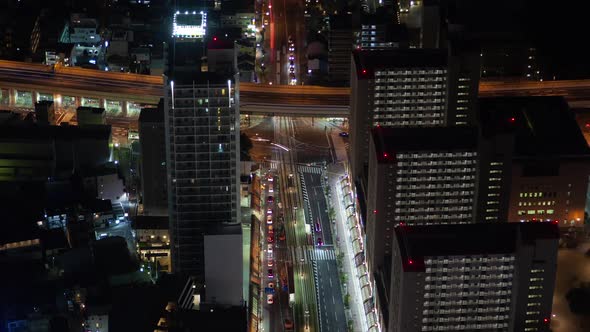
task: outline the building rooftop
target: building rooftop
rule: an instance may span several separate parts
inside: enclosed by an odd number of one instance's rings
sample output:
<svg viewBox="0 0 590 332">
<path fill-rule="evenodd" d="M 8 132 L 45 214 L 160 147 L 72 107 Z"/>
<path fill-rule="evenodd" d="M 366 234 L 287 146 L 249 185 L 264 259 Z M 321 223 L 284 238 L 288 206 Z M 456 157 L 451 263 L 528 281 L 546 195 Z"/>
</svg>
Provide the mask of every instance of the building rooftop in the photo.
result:
<svg viewBox="0 0 590 332">
<path fill-rule="evenodd" d="M 106 111 L 105 110 L 104 108 L 96 107 L 80 106 L 77 108 L 77 112 L 81 112 L 98 114 L 102 114 Z"/>
<path fill-rule="evenodd" d="M 357 79 L 373 79 L 375 71 L 382 69 L 407 68 L 438 68 L 447 66 L 447 51 L 443 49 L 390 49 L 386 50 L 353 50 L 354 63 L 356 67 Z"/>
<path fill-rule="evenodd" d="M 329 16 L 329 20 L 330 30 L 348 30 L 352 31 L 353 29 L 353 18 L 351 14 L 339 14 L 335 15 L 331 15 Z"/>
<path fill-rule="evenodd" d="M 213 72 L 201 72 L 202 65 L 206 63 L 206 44 L 200 41 L 188 42 L 176 42 L 174 39 L 169 47 L 169 72 L 167 73 L 169 80 L 174 81 L 176 85 L 205 84 L 227 84 L 227 80 L 234 78 L 217 74 Z"/>
<path fill-rule="evenodd" d="M 161 106 L 159 104 L 157 108 L 142 108 L 140 114 L 139 119 L 139 123 L 164 123 L 164 117 L 163 102 Z"/>
<path fill-rule="evenodd" d="M 8 125 L 0 127 L 0 139 L 65 139 L 69 140 L 74 139 L 99 139 L 108 140 L 111 135 L 111 125 L 97 125 L 85 127 L 73 126 L 39 126 L 32 124 L 26 124 L 24 123 L 20 125 Z"/>
<path fill-rule="evenodd" d="M 530 222 L 528 223 L 491 223 L 457 224 L 424 225 L 410 226 L 400 225 L 395 227 L 395 234 L 397 241 L 400 245 L 400 251 L 404 272 L 424 272 L 424 258 L 431 256 L 484 255 L 515 253 L 518 245 L 528 245 L 539 239 L 559 239 L 559 230 L 558 225 L 552 222 Z"/>
<path fill-rule="evenodd" d="M 396 153 L 400 151 L 431 151 L 439 150 L 456 151 L 467 150 L 472 151 L 477 148 L 478 140 L 477 128 L 473 127 L 459 126 L 461 127 L 428 127 L 424 128 L 420 127 L 408 128 L 389 128 L 377 127 L 372 130 L 372 136 L 379 162 L 394 162 Z"/>
<path fill-rule="evenodd" d="M 541 96 L 537 97 L 507 97 L 479 98 L 479 116 L 484 136 L 489 136 L 504 133 L 515 133 L 515 157 L 560 156 L 590 157 L 590 150 L 572 112 L 563 97 Z"/>
<path fill-rule="evenodd" d="M 132 218 L 133 228 L 136 229 L 169 229 L 169 218 L 166 216 L 136 216 Z"/>
</svg>

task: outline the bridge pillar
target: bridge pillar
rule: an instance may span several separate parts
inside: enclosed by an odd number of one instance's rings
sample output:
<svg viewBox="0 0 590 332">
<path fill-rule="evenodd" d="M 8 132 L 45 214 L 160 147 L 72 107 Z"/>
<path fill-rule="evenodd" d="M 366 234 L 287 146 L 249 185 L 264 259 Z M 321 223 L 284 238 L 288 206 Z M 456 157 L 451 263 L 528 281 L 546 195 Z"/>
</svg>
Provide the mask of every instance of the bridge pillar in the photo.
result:
<svg viewBox="0 0 590 332">
<path fill-rule="evenodd" d="M 54 93 L 53 96 L 53 102 L 54 110 L 59 111 L 61 111 L 62 103 L 61 95 L 57 93 Z"/>
<path fill-rule="evenodd" d="M 81 101 L 82 97 L 78 96 L 75 97 L 76 111 L 77 109 L 77 108 L 81 106 L 82 102 Z"/>
<path fill-rule="evenodd" d="M 17 93 L 16 89 L 12 88 L 9 88 L 9 106 L 14 107 L 16 106 L 16 93 Z"/>
<path fill-rule="evenodd" d="M 123 117 L 127 117 L 128 109 L 128 102 L 126 100 L 122 100 L 124 101 L 121 101 L 121 116 Z"/>
</svg>

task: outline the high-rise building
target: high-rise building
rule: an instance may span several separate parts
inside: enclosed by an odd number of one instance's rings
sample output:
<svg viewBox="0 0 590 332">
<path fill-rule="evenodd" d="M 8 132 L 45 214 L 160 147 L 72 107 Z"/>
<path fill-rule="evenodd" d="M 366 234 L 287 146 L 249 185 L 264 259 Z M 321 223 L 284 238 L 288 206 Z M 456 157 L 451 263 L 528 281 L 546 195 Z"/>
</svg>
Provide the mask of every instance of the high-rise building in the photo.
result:
<svg viewBox="0 0 590 332">
<path fill-rule="evenodd" d="M 580 226 L 584 223 L 584 219 L 590 171 L 590 150 L 572 113 L 563 97 L 503 97 L 501 98 L 483 98 L 479 100 L 479 117 L 485 141 L 495 136 L 497 140 L 487 148 L 490 157 L 481 161 L 479 220 L 484 221 L 497 221 L 506 220 L 514 222 L 547 220 L 558 221 L 561 227 Z"/>
<path fill-rule="evenodd" d="M 559 231 L 554 222 L 540 223 L 482 223 L 463 225 L 396 226 L 394 231 L 391 288 L 388 298 L 388 322 L 387 331 L 397 332 L 430 331 L 549 331 L 556 271 Z"/>
<path fill-rule="evenodd" d="M 328 67 L 330 81 L 335 85 L 344 86 L 348 86 L 350 79 L 350 55 L 353 48 L 354 39 L 353 34 L 353 17 L 349 14 L 341 14 L 337 15 L 333 15 L 329 17 L 328 48 Z"/>
<path fill-rule="evenodd" d="M 478 79 L 477 62 L 465 63 L 459 58 L 463 57 L 456 46 L 449 51 L 436 49 L 406 49 L 363 51 L 355 51 L 352 58 L 353 64 L 351 71 L 351 128 L 350 132 L 351 144 L 351 170 L 353 177 L 363 185 L 367 174 L 369 135 L 370 129 L 378 126 L 385 127 L 430 127 L 474 124 L 474 107 L 477 95 Z"/>
<path fill-rule="evenodd" d="M 409 128 L 377 128 L 372 130 L 369 162 L 367 204 L 366 233 L 366 254 L 370 272 L 383 275 L 383 280 L 387 279 L 388 268 L 392 253 L 391 242 L 394 235 L 394 225 L 402 224 L 473 223 L 475 214 L 478 156 L 478 136 L 476 127 L 457 127 Z"/>
<path fill-rule="evenodd" d="M 166 161 L 166 148 L 163 99 L 156 108 L 142 108 L 139 118 L 140 156 L 140 168 L 143 210 L 145 215 L 167 215 L 168 200 L 167 181 L 162 181 L 166 176 L 167 172 Z"/>
<path fill-rule="evenodd" d="M 371 50 L 397 48 L 408 48 L 408 31 L 405 25 L 398 25 L 394 15 L 384 10 L 372 14 L 361 13 L 360 20 L 360 26 L 356 28 L 354 33 L 355 37 L 354 44 L 355 49 Z"/>
<path fill-rule="evenodd" d="M 205 257 L 212 257 L 206 252 L 205 235 L 216 235 L 240 234 L 239 219 L 239 97 L 234 70 L 232 75 L 221 75 L 219 70 L 213 73 L 207 71 L 205 50 L 206 28 L 206 13 L 194 11 L 177 12 L 175 16 L 174 36 L 167 50 L 168 64 L 164 103 L 164 115 L 166 139 L 166 156 L 168 191 L 168 209 L 170 220 L 171 252 L 172 271 L 192 275 L 201 286 L 205 283 Z M 217 253 L 220 261 L 224 255 L 234 254 L 222 251 Z M 207 294 L 207 298 L 216 298 L 214 294 Z M 241 283 L 241 273 L 235 280 Z M 235 69 L 235 64 L 228 64 Z"/>
</svg>

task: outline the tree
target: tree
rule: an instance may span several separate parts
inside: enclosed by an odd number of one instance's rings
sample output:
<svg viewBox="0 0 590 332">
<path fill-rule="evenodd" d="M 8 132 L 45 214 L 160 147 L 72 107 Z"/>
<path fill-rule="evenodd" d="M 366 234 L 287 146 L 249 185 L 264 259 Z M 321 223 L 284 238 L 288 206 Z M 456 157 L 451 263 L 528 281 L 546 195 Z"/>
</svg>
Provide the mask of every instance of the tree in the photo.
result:
<svg viewBox="0 0 590 332">
<path fill-rule="evenodd" d="M 244 133 L 240 133 L 240 160 L 243 161 L 250 161 L 251 159 L 250 155 L 249 153 L 253 146 L 252 142 L 248 136 Z"/>
</svg>

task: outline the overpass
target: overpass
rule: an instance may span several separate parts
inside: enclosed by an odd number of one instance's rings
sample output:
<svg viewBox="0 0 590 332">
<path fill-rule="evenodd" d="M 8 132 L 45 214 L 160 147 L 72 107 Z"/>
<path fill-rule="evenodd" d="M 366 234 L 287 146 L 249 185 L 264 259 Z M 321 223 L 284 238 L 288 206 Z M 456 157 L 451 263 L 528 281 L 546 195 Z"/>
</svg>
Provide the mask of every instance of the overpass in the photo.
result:
<svg viewBox="0 0 590 332">
<path fill-rule="evenodd" d="M 156 105 L 163 94 L 163 77 L 155 76 L 101 71 L 72 67 L 55 66 L 0 60 L 0 108 L 29 110 L 33 109 L 34 102 L 41 100 L 53 100 L 59 110 L 74 110 L 79 106 L 104 107 L 109 117 L 137 118 L 142 107 L 149 105 Z M 268 85 L 248 83 L 240 83 L 240 108 L 246 114 L 263 114 L 321 116 L 344 116 L 348 114 L 349 96 L 349 88 L 336 88 L 332 87 Z M 590 80 L 546 81 L 542 82 L 534 81 L 506 80 L 504 81 L 481 81 L 480 86 L 480 96 L 565 96 L 571 107 L 590 107 Z"/>
</svg>

